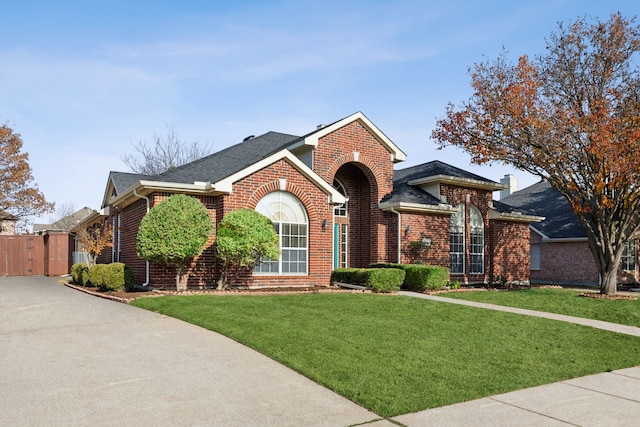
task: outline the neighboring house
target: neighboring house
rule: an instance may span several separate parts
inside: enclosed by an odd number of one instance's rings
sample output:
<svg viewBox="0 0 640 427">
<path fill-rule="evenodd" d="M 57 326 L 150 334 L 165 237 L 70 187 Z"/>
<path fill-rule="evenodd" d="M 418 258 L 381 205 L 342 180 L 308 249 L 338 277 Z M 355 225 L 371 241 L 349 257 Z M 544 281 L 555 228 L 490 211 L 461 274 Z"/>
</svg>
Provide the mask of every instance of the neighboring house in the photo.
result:
<svg viewBox="0 0 640 427">
<path fill-rule="evenodd" d="M 280 237 L 281 258 L 262 263 L 242 280 L 245 286 L 329 286 L 331 270 L 342 267 L 366 267 L 375 262 L 423 262 L 451 267 L 451 280 L 466 283 L 486 282 L 493 277 L 503 277 L 513 282 L 529 282 L 529 223 L 543 218 L 519 213 L 504 203 L 492 201 L 492 192 L 506 187 L 500 184 L 438 161 L 395 171 L 394 164 L 405 160 L 405 154 L 363 114 L 359 112 L 303 136 L 272 132 L 256 137 L 249 137 L 239 144 L 156 176 L 111 172 L 107 182 L 101 211 L 86 221 L 109 221 L 113 228 L 113 248 L 100 255 L 99 262 L 123 261 L 133 269 L 136 283 L 161 287 L 173 285 L 175 273 L 172 269 L 142 260 L 136 256 L 136 236 L 140 222 L 148 210 L 172 194 L 183 193 L 197 197 L 208 209 L 214 226 L 230 211 L 245 207 L 257 210 L 272 220 Z M 214 286 L 220 275 L 214 252 L 215 235 L 211 236 L 202 255 L 194 261 L 188 272 L 188 287 Z"/>
<path fill-rule="evenodd" d="M 72 229 L 79 224 L 93 213 L 95 212 L 92 208 L 85 207 L 50 224 L 33 224 L 33 230 L 34 234 L 43 234 L 49 232 L 55 232 L 70 233 Z"/>
<path fill-rule="evenodd" d="M 0 235 L 15 235 L 16 231 L 16 227 L 17 217 L 6 212 L 0 209 Z"/>
<path fill-rule="evenodd" d="M 528 214 L 544 216 L 545 220 L 531 224 L 530 243 L 531 271 L 531 283 L 574 284 L 588 284 L 595 285 L 599 283 L 599 275 L 592 253 L 589 248 L 588 240 L 585 230 L 573 211 L 569 201 L 556 190 L 547 181 L 543 180 L 533 185 L 502 198 L 502 201 Z M 634 239 L 625 247 L 619 278 L 620 282 L 628 282 L 635 283 L 639 281 L 637 265 L 637 243 Z"/>
</svg>

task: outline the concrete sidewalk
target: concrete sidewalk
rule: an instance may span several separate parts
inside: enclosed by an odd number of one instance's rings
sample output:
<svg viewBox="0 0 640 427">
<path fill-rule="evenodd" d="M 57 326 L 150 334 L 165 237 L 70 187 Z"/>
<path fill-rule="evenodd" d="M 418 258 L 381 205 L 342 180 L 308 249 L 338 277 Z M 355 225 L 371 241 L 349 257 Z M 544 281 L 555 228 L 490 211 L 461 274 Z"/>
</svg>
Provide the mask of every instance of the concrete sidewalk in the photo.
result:
<svg viewBox="0 0 640 427">
<path fill-rule="evenodd" d="M 637 427 L 640 423 L 640 367 L 635 367 L 521 390 L 504 394 L 406 415 L 395 417 L 394 420 L 405 426 L 490 426 L 494 427 L 533 426 L 592 426 L 613 427 L 622 426 Z"/>
</svg>

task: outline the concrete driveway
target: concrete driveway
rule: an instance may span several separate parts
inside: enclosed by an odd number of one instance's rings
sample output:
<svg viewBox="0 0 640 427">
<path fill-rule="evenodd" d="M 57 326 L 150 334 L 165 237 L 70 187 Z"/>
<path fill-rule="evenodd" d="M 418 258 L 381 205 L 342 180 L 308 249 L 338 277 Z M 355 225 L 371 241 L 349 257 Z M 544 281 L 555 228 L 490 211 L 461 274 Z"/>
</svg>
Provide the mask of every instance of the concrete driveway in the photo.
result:
<svg viewBox="0 0 640 427">
<path fill-rule="evenodd" d="M 368 423 L 377 426 L 393 425 L 387 421 L 252 350 L 220 335 L 175 319 L 81 293 L 59 284 L 57 278 L 37 277 L 0 277 L 0 425 L 54 425 L 129 426 L 137 425 L 312 426 L 344 426 Z"/>
</svg>

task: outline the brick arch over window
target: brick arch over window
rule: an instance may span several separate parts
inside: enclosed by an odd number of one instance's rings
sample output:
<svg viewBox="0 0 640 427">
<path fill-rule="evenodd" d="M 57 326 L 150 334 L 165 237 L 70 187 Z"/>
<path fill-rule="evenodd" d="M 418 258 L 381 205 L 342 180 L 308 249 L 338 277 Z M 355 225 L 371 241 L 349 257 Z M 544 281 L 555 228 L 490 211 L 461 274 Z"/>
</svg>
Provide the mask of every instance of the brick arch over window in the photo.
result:
<svg viewBox="0 0 640 427">
<path fill-rule="evenodd" d="M 297 186 L 287 181 L 285 189 L 281 188 L 280 180 L 276 180 L 264 184 L 257 189 L 252 195 L 247 204 L 248 208 L 255 209 L 259 201 L 268 194 L 275 191 L 286 191 L 291 193 L 299 199 L 305 207 L 310 222 L 319 220 L 315 204 L 313 203 L 309 194 L 301 189 Z"/>
<path fill-rule="evenodd" d="M 328 175 L 331 179 L 332 183 L 338 170 L 344 165 L 348 163 L 353 163 L 357 165 L 368 178 L 372 188 L 377 194 L 378 190 L 378 176 L 380 175 L 378 172 L 378 167 L 375 162 L 371 161 L 366 155 L 360 154 L 357 160 L 356 159 L 353 152 L 337 157 L 329 168 Z"/>
</svg>

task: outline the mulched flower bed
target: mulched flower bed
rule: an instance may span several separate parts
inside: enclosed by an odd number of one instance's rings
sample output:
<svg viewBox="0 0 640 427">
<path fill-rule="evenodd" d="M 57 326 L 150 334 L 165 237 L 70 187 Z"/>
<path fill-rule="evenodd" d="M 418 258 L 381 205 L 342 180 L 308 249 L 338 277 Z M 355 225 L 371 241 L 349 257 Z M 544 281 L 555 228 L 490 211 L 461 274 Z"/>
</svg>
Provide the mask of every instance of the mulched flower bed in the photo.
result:
<svg viewBox="0 0 640 427">
<path fill-rule="evenodd" d="M 101 289 L 94 287 L 85 287 L 76 285 L 69 283 L 65 283 L 66 286 L 89 294 L 116 301 L 128 303 L 138 298 L 145 297 L 156 297 L 172 295 L 204 295 L 206 294 L 223 296 L 228 295 L 257 295 L 292 294 L 317 293 L 370 293 L 370 291 L 355 290 L 339 288 L 334 286 L 328 287 L 293 287 L 230 289 L 225 290 L 209 289 L 189 289 L 184 291 L 180 291 L 164 289 L 137 289 L 130 291 L 112 291 Z"/>
<path fill-rule="evenodd" d="M 636 296 L 622 294 L 606 295 L 607 294 L 592 293 L 588 292 L 590 293 L 583 293 L 579 294 L 580 297 L 593 298 L 597 299 L 618 300 L 637 300 Z"/>
</svg>

